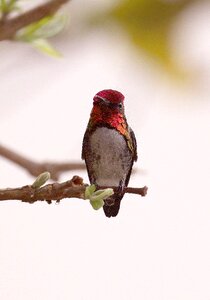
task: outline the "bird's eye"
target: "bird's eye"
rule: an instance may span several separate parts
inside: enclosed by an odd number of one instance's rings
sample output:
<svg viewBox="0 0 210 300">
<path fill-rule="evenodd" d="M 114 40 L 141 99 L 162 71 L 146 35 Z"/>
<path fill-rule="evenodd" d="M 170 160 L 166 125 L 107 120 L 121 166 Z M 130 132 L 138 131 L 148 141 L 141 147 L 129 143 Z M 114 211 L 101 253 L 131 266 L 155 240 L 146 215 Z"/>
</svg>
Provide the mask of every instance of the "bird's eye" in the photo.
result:
<svg viewBox="0 0 210 300">
<path fill-rule="evenodd" d="M 122 109 L 123 107 L 122 103 L 119 103 L 118 105 L 119 109 Z"/>
</svg>

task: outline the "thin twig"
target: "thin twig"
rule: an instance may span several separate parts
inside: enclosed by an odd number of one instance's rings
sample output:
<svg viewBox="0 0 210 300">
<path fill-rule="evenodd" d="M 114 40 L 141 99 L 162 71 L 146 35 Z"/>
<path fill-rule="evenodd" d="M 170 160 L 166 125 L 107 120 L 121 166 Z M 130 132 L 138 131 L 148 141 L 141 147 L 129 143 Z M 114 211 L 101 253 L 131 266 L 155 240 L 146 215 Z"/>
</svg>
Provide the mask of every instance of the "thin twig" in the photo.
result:
<svg viewBox="0 0 210 300">
<path fill-rule="evenodd" d="M 40 20 L 41 19 L 47 16 L 50 16 L 56 13 L 56 12 L 61 6 L 69 1 L 70 0 L 51 0 L 44 4 L 34 8 L 26 12 L 15 17 L 9 19 L 9 18 L 5 19 L 4 22 L 0 22 L 0 41 L 13 39 L 17 31 L 24 27 L 29 25 Z"/>
<path fill-rule="evenodd" d="M 9 200 L 21 200 L 22 202 L 33 203 L 37 201 L 46 201 L 50 204 L 53 200 L 58 202 L 62 199 L 67 198 L 74 198 L 85 199 L 85 190 L 88 185 L 83 183 L 83 179 L 78 176 L 74 176 L 72 179 L 62 183 L 56 183 L 48 184 L 42 187 L 38 188 L 34 188 L 33 185 L 28 185 L 18 188 L 0 189 L 0 201 Z M 142 196 L 146 196 L 147 189 L 146 187 L 140 188 L 130 188 L 125 188 L 125 193 L 131 193 L 138 194 Z M 119 189 L 117 187 L 113 187 L 114 191 L 116 191 Z"/>
<path fill-rule="evenodd" d="M 56 181 L 59 179 L 59 176 L 61 172 L 73 170 L 84 170 L 86 166 L 82 163 L 71 163 L 67 162 L 61 163 L 57 163 L 45 162 L 41 163 L 35 162 L 1 145 L 0 146 L 0 156 L 1 156 L 15 163 L 28 171 L 31 175 L 36 177 L 40 174 L 47 171 L 51 173 L 51 178 Z"/>
<path fill-rule="evenodd" d="M 139 195 L 143 196 L 143 197 L 147 195 L 148 188 L 149 187 L 145 186 L 141 188 L 126 187 L 124 188 L 124 192 L 126 193 L 130 193 Z M 110 188 L 111 188 L 116 192 L 117 192 L 119 188 L 118 187 L 110 186 L 108 187 Z M 108 186 L 101 186 L 97 188 L 103 189 L 106 189 L 107 187 Z"/>
</svg>

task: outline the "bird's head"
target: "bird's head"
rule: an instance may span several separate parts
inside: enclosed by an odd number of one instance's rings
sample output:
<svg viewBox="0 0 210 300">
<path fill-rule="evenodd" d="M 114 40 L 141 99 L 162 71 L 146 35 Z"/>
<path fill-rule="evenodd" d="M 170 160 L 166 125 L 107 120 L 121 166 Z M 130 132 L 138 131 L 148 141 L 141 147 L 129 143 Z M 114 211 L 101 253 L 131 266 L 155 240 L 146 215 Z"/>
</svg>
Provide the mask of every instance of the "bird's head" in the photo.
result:
<svg viewBox="0 0 210 300">
<path fill-rule="evenodd" d="M 120 113 L 124 113 L 124 95 L 121 93 L 115 90 L 110 89 L 106 89 L 99 92 L 94 96 L 93 101 L 94 106 L 100 107 L 101 111 L 108 113 L 108 114 L 112 112 L 116 113 L 118 112 Z"/>
<path fill-rule="evenodd" d="M 115 90 L 110 89 L 106 89 L 99 92 L 94 96 L 93 101 L 93 107 L 90 118 L 90 121 L 89 125 L 92 126 L 99 124 L 105 124 L 109 127 L 117 129 L 121 134 L 125 134 L 127 130 L 127 123 L 126 118 L 124 112 L 124 98 L 123 94 Z"/>
</svg>

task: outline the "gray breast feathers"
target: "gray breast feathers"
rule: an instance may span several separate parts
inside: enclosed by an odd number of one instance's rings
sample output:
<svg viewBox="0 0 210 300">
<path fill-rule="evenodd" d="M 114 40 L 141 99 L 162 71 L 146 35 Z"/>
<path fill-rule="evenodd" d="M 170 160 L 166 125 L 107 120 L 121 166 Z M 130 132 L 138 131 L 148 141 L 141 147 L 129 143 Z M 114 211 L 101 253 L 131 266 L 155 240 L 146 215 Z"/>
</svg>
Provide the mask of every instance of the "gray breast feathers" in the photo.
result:
<svg viewBox="0 0 210 300">
<path fill-rule="evenodd" d="M 89 136 L 89 145 L 88 150 L 85 156 L 86 163 L 88 167 L 88 171 L 91 183 L 95 183 L 102 186 L 118 186 L 120 182 L 124 183 L 133 163 L 132 154 L 128 147 L 127 143 L 125 139 L 117 130 L 104 127 L 99 127 Z"/>
</svg>

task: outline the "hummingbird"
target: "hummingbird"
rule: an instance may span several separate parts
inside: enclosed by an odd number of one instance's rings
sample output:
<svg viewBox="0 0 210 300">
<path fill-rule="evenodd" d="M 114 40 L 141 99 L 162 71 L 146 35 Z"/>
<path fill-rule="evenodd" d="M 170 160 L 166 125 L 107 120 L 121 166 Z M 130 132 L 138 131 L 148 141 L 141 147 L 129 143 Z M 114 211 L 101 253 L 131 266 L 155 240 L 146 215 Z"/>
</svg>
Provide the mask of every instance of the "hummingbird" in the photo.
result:
<svg viewBox="0 0 210 300">
<path fill-rule="evenodd" d="M 117 216 L 120 206 L 120 202 L 124 195 L 124 189 L 128 185 L 134 161 L 137 161 L 137 148 L 136 139 L 133 131 L 128 125 L 125 115 L 124 108 L 124 95 L 118 91 L 110 89 L 105 89 L 96 94 L 93 99 L 93 106 L 87 128 L 84 136 L 82 148 L 82 157 L 85 161 L 89 179 L 91 184 L 94 184 L 98 187 L 116 187 L 114 194 L 105 200 L 103 208 L 104 212 L 107 217 L 113 217 Z"/>
</svg>

